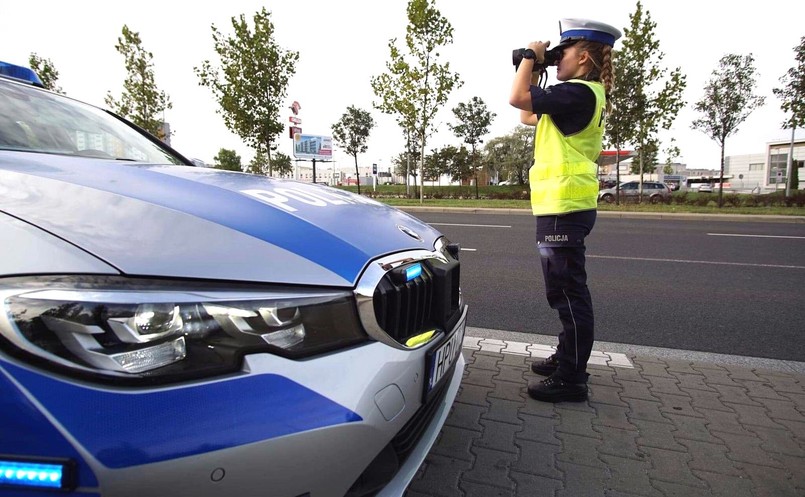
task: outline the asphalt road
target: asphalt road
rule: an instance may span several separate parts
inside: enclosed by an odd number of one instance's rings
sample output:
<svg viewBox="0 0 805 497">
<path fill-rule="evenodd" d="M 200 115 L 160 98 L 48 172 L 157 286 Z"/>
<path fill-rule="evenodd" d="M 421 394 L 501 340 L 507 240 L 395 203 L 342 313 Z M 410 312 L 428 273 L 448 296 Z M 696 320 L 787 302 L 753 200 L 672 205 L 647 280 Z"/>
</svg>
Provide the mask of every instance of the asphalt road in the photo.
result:
<svg viewBox="0 0 805 497">
<path fill-rule="evenodd" d="M 587 240 L 588 285 L 593 296 L 596 316 L 596 339 L 609 342 L 798 361 L 805 361 L 805 224 L 695 220 L 618 219 L 600 214 L 594 230 Z M 559 333 L 558 317 L 545 301 L 543 281 L 535 245 L 534 219 L 531 215 L 412 212 L 416 217 L 433 225 L 462 247 L 462 289 L 470 308 L 468 326 L 492 329 L 552 335 Z"/>
</svg>

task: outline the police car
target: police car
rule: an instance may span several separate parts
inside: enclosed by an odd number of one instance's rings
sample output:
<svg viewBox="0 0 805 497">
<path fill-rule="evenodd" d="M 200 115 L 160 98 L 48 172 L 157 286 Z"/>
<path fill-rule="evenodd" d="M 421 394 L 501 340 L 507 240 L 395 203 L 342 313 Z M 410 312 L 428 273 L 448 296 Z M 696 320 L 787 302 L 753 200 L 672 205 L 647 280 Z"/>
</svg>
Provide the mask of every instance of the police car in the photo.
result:
<svg viewBox="0 0 805 497">
<path fill-rule="evenodd" d="M 0 496 L 334 496 L 401 495 L 440 431 L 460 385 L 464 364 L 461 349 L 467 312 L 459 286 L 458 247 L 425 223 L 396 209 L 333 188 L 200 167 L 121 117 L 44 89 L 32 70 L 0 63 L 0 304 Z"/>
</svg>

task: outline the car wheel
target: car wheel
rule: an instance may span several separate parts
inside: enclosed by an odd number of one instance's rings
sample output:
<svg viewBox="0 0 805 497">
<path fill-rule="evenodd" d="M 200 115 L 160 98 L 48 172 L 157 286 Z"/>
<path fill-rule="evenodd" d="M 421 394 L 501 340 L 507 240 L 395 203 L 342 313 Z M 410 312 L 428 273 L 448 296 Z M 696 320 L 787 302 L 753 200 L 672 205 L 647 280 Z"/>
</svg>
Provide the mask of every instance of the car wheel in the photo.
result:
<svg viewBox="0 0 805 497">
<path fill-rule="evenodd" d="M 657 204 L 662 202 L 662 199 L 660 195 L 655 195 L 650 197 L 650 203 L 653 204 Z"/>
<path fill-rule="evenodd" d="M 613 195 L 611 194 L 606 194 L 601 197 L 601 200 L 607 203 L 613 203 L 615 199 Z"/>
</svg>

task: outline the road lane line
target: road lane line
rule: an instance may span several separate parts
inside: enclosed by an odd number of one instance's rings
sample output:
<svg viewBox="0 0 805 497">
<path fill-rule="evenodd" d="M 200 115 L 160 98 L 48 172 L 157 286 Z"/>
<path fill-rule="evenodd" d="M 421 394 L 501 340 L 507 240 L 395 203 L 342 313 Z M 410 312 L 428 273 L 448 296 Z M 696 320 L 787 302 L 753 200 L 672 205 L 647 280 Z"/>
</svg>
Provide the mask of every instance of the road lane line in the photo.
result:
<svg viewBox="0 0 805 497">
<path fill-rule="evenodd" d="M 762 264 L 710 261 L 688 260 L 652 258 L 630 257 L 609 256 L 597 255 L 586 255 L 587 258 L 609 259 L 642 261 L 659 262 L 685 263 L 690 264 L 698 264 L 721 265 L 754 267 L 773 268 L 798 269 L 805 269 L 805 266 L 787 265 Z"/>
<path fill-rule="evenodd" d="M 764 238 L 770 238 L 793 239 L 805 239 L 805 236 L 789 236 L 767 235 L 762 235 L 740 234 L 712 233 L 707 233 L 707 235 L 712 236 L 738 237 Z"/>
<path fill-rule="evenodd" d="M 446 226 L 469 227 L 478 227 L 501 228 L 511 228 L 511 225 L 494 225 L 472 224 L 465 224 L 443 223 L 427 223 L 433 226 Z"/>
<path fill-rule="evenodd" d="M 464 251 L 476 252 L 478 250 L 476 249 L 466 248 L 462 248 L 459 250 Z"/>
</svg>

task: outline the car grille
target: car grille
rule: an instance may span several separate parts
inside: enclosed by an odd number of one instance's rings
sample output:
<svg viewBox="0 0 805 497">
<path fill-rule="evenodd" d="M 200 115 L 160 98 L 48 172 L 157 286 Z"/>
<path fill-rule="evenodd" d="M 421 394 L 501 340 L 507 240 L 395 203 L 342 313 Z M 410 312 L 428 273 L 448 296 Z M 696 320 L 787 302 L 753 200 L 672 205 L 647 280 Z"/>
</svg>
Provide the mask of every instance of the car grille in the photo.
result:
<svg viewBox="0 0 805 497">
<path fill-rule="evenodd" d="M 395 272 L 389 272 L 380 281 L 375 289 L 373 300 L 375 317 L 379 326 L 398 343 L 405 344 L 409 338 L 434 329 L 450 330 L 454 326 L 460 316 L 460 291 L 459 287 L 460 267 L 458 261 L 443 262 L 435 259 L 422 261 L 422 272 L 419 276 L 409 281 L 399 282 Z M 409 266 L 403 266 L 398 270 L 403 271 Z"/>
</svg>

